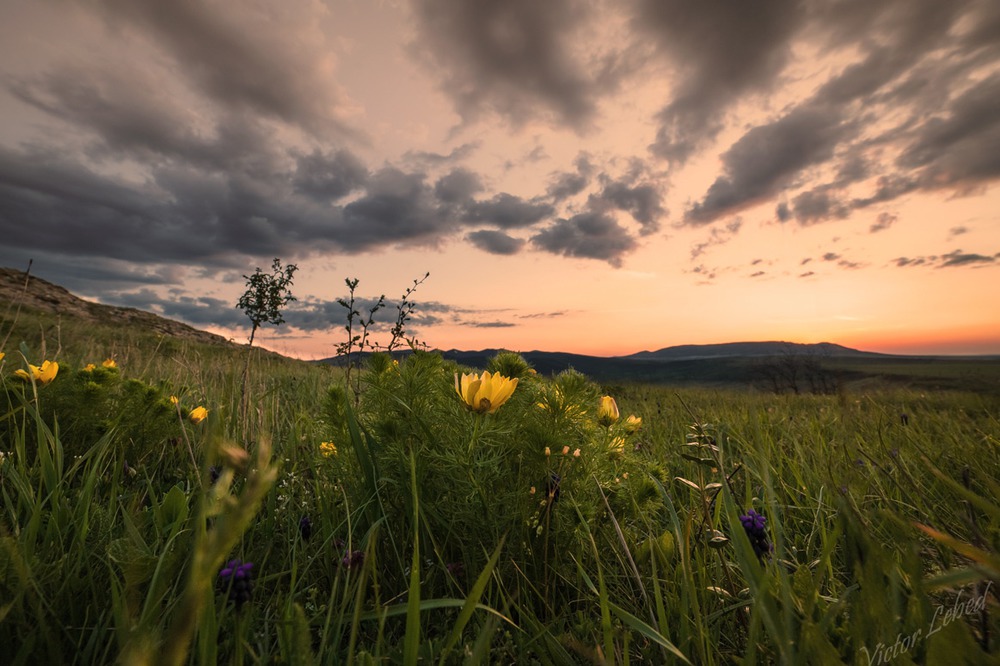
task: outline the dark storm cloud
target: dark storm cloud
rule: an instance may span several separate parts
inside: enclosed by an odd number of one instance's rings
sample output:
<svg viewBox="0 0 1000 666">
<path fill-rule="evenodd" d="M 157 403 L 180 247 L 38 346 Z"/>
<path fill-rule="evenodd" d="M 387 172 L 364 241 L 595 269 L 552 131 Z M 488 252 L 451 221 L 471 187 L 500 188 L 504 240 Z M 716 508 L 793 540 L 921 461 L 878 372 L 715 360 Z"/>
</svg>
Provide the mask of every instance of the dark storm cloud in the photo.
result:
<svg viewBox="0 0 1000 666">
<path fill-rule="evenodd" d="M 583 129 L 596 113 L 595 96 L 612 85 L 615 60 L 601 57 L 584 61 L 574 54 L 580 30 L 586 28 L 588 5 L 567 0 L 509 0 L 505 2 L 467 2 L 463 0 L 418 0 L 413 4 L 419 35 L 413 48 L 441 80 L 441 87 L 453 100 L 460 115 L 468 121 L 490 109 L 518 125 L 540 115 L 553 117 L 559 122 Z"/>
<path fill-rule="evenodd" d="M 931 188 L 939 185 L 970 184 L 1000 178 L 1000 74 L 994 74 L 954 99 L 949 105 L 946 116 L 929 118 L 917 131 L 915 138 L 898 160 L 900 166 L 909 169 L 922 169 L 924 187 Z"/>
<path fill-rule="evenodd" d="M 307 40 L 301 30 L 297 39 L 288 39 L 280 28 L 304 27 L 295 23 L 301 7 L 290 5 L 279 10 L 253 11 L 246 5 L 238 12 L 229 11 L 220 5 L 189 0 L 162 2 L 158 0 L 103 0 L 99 4 L 110 24 L 119 28 L 134 29 L 150 39 L 181 66 L 175 69 L 196 88 L 219 105 L 237 111 L 247 110 L 314 131 L 347 130 L 331 111 L 342 103 L 333 92 L 320 50 Z"/>
<path fill-rule="evenodd" d="M 689 209 L 684 217 L 687 223 L 697 225 L 706 224 L 725 214 L 735 212 L 744 207 L 775 195 L 802 169 L 829 159 L 833 154 L 836 145 L 852 131 L 849 125 L 842 122 L 840 114 L 833 109 L 801 107 L 773 122 L 752 128 L 722 155 L 724 171 L 709 188 L 704 198 Z"/>
<path fill-rule="evenodd" d="M 479 175 L 465 168 L 456 168 L 437 180 L 434 187 L 435 195 L 442 201 L 446 203 L 459 203 L 470 199 L 476 194 L 484 189 Z"/>
<path fill-rule="evenodd" d="M 454 224 L 440 213 L 432 188 L 427 185 L 422 174 L 404 172 L 394 167 L 386 167 L 372 175 L 365 195 L 344 206 L 342 223 L 335 225 L 338 244 L 351 253 L 401 244 L 413 245 L 436 245 L 446 233 L 454 229 Z"/>
<path fill-rule="evenodd" d="M 814 95 L 794 106 L 773 122 L 752 127 L 722 155 L 723 171 L 701 200 L 689 208 L 685 220 L 690 224 L 705 224 L 723 215 L 807 184 L 807 188 L 788 203 L 779 202 L 774 214 L 782 222 L 794 218 L 801 224 L 813 224 L 847 217 L 852 211 L 896 199 L 914 191 L 950 188 L 961 191 L 1000 176 L 1000 75 L 994 74 L 980 81 L 983 65 L 1000 63 L 1000 49 L 986 50 L 969 28 L 976 13 L 994 15 L 984 9 L 986 1 L 893 0 L 877 3 L 855 1 L 806 5 L 810 14 L 801 21 L 801 32 L 831 49 L 858 50 L 858 58 L 818 88 Z M 876 175 L 877 187 L 868 194 L 845 195 L 843 188 Z M 818 184 L 808 170 L 829 165 L 837 178 Z M 895 163 L 880 161 L 880 148 L 888 145 L 899 156 Z M 683 152 L 684 145 L 659 142 L 669 156 Z M 712 116 L 710 108 L 701 106 L 707 124 Z M 867 39 L 870 34 L 879 34 L 879 40 Z"/>
<path fill-rule="evenodd" d="M 580 153 L 574 161 L 575 171 L 560 172 L 552 174 L 547 193 L 556 203 L 561 202 L 583 191 L 590 183 L 595 168 L 591 161 L 590 156 L 586 153 Z"/>
<path fill-rule="evenodd" d="M 604 176 L 602 180 L 602 189 L 589 197 L 588 206 L 591 210 L 600 211 L 610 208 L 628 212 L 641 226 L 640 234 L 646 235 L 656 232 L 660 227 L 660 219 L 667 214 L 661 202 L 661 193 L 657 187 L 649 183 L 632 184 L 629 179 L 617 180 Z"/>
<path fill-rule="evenodd" d="M 849 215 L 851 209 L 835 195 L 826 188 L 820 187 L 803 192 L 793 198 L 792 203 L 793 214 L 800 225 L 807 225 L 829 220 L 833 218 L 843 219 Z"/>
<path fill-rule="evenodd" d="M 661 125 L 651 148 L 655 154 L 681 164 L 723 128 L 724 112 L 745 93 L 767 90 L 774 86 L 791 53 L 791 39 L 805 18 L 804 3 L 794 0 L 759 0 L 754 2 L 662 0 L 640 0 L 634 23 L 636 30 L 649 35 L 680 75 L 680 82 L 671 92 L 672 99 L 659 114 Z"/>
<path fill-rule="evenodd" d="M 505 193 L 499 193 L 490 199 L 481 201 L 470 201 L 464 205 L 463 219 L 469 223 L 494 225 L 505 229 L 520 228 L 532 226 L 549 217 L 554 213 L 553 207 L 546 203 L 527 201 L 519 197 Z"/>
<path fill-rule="evenodd" d="M 387 167 L 371 175 L 361 196 L 340 209 L 318 202 L 293 190 L 296 172 L 279 173 L 267 180 L 247 173 L 206 171 L 186 165 L 150 166 L 150 179 L 139 184 L 101 173 L 63 154 L 31 148 L 18 152 L 0 147 L 0 229 L 6 246 L 30 252 L 35 250 L 148 262 L 174 261 L 186 264 L 233 266 L 236 255 L 287 256 L 325 250 L 355 253 L 399 244 L 434 245 L 457 227 L 443 212 L 423 175 Z M 336 192 L 335 181 L 311 180 L 315 192 L 324 185 Z"/>
<path fill-rule="evenodd" d="M 368 170 L 360 160 L 348 151 L 343 149 L 330 153 L 322 153 L 317 150 L 308 155 L 299 156 L 296 161 L 296 166 L 293 182 L 296 191 L 307 194 L 319 200 L 331 201 L 339 199 L 364 186 L 368 177 Z"/>
<path fill-rule="evenodd" d="M 610 216 L 599 213 L 582 213 L 567 219 L 561 219 L 543 229 L 530 240 L 536 247 L 557 255 L 605 260 L 613 266 L 620 267 L 625 254 L 635 249 L 637 245 L 636 240 Z"/>
<path fill-rule="evenodd" d="M 524 239 L 514 238 L 500 231 L 490 230 L 481 230 L 469 233 L 466 237 L 473 245 L 482 250 L 492 254 L 503 255 L 511 255 L 516 254 L 522 249 L 526 242 Z"/>
</svg>

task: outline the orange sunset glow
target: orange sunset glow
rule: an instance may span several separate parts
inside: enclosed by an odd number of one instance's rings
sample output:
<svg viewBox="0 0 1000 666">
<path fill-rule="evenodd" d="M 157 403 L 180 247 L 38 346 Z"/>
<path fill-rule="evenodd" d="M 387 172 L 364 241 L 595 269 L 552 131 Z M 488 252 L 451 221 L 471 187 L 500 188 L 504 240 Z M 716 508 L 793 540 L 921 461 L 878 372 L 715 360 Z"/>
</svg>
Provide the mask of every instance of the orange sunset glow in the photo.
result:
<svg viewBox="0 0 1000 666">
<path fill-rule="evenodd" d="M 344 278 L 357 277 L 364 307 L 383 293 L 389 302 L 375 336 L 386 336 L 402 292 L 429 271 L 416 293 L 411 332 L 432 348 L 542 350 L 609 356 L 678 345 L 758 340 L 827 341 L 870 351 L 906 354 L 1000 354 L 1000 3 L 915 0 L 800 2 L 513 0 L 509 2 L 300 0 L 277 3 L 137 0 L 58 4 L 14 0 L 0 28 L 0 265 L 24 269 L 93 300 L 149 310 L 242 341 L 250 332 L 236 305 L 246 275 L 278 258 L 298 265 L 286 324 L 257 333 L 262 346 L 309 360 L 331 356 L 343 333 Z"/>
</svg>

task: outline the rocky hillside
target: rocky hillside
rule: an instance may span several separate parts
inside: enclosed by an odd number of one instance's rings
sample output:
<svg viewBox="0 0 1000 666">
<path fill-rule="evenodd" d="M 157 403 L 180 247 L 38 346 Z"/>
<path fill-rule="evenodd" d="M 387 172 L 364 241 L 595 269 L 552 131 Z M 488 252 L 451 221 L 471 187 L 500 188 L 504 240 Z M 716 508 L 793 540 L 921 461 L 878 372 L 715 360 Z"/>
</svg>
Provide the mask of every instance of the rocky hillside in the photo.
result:
<svg viewBox="0 0 1000 666">
<path fill-rule="evenodd" d="M 104 325 L 137 327 L 158 334 L 210 344 L 231 344 L 224 337 L 194 328 L 185 324 L 137 309 L 104 305 L 84 300 L 74 295 L 64 288 L 18 270 L 0 267 L 0 316 L 5 320 L 13 316 L 18 304 L 23 309 L 59 315 Z"/>
</svg>

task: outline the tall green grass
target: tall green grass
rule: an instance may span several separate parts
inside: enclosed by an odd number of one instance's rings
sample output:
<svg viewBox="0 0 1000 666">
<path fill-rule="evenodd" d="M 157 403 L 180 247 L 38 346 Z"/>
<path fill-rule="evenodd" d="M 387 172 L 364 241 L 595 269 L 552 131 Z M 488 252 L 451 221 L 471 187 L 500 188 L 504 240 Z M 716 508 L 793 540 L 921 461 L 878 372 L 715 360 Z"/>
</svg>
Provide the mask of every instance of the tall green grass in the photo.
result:
<svg viewBox="0 0 1000 666">
<path fill-rule="evenodd" d="M 240 416 L 241 350 L 95 331 L 62 330 L 60 343 L 8 348 L 0 372 L 0 643 L 12 664 L 51 663 L 699 663 L 933 663 L 997 662 L 997 589 L 1000 584 L 1000 425 L 997 399 L 956 392 L 926 394 L 902 391 L 826 396 L 784 396 L 630 385 L 599 386 L 573 371 L 543 379 L 512 355 L 496 359 L 489 369 L 520 377 L 516 391 L 494 415 L 468 411 L 452 387 L 458 367 L 433 354 L 417 353 L 399 364 L 376 354 L 364 370 L 358 404 L 339 370 L 258 354 L 251 360 L 249 413 Z M 219 571 L 231 558 L 254 563 L 252 599 L 238 608 L 219 582 Z M 756 553 L 738 518 L 752 508 L 764 515 L 773 552 Z M 46 358 L 60 361 L 59 375 L 48 385 L 21 381 L 12 372 Z M 606 428 L 596 421 L 598 398 L 615 396 L 623 418 Z M 208 420 L 192 424 L 186 413 L 197 404 L 209 408 Z M 643 418 L 638 433 L 624 428 L 628 413 Z M 111 356 L 118 368 L 82 370 Z"/>
</svg>

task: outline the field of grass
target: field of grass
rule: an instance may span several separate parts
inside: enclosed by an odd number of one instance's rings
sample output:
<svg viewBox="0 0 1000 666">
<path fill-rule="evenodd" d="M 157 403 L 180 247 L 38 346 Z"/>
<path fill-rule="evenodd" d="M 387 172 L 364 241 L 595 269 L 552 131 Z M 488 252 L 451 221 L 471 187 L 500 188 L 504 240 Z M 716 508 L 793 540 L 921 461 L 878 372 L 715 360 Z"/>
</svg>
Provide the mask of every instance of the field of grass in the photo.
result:
<svg viewBox="0 0 1000 666">
<path fill-rule="evenodd" d="M 244 349 L 159 338 L 139 331 L 52 323 L 27 313 L 5 347 L 0 373 L 0 636 L 5 664 L 504 663 L 745 663 L 999 663 L 997 593 L 1000 580 L 1000 398 L 982 393 L 871 388 L 821 396 L 660 387 L 638 383 L 599 385 L 573 371 L 543 378 L 512 353 L 491 360 L 487 369 L 519 381 L 511 396 L 494 410 L 474 411 L 455 391 L 455 375 L 470 372 L 433 354 L 416 353 L 399 364 L 378 354 L 348 380 L 343 370 L 254 352 L 243 403 Z M 31 372 L 45 360 L 60 363 L 55 378 Z M 613 396 L 621 414 L 600 413 L 601 396 Z M 196 407 L 207 408 L 207 419 L 191 418 Z"/>
</svg>

